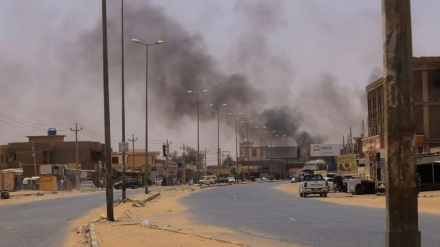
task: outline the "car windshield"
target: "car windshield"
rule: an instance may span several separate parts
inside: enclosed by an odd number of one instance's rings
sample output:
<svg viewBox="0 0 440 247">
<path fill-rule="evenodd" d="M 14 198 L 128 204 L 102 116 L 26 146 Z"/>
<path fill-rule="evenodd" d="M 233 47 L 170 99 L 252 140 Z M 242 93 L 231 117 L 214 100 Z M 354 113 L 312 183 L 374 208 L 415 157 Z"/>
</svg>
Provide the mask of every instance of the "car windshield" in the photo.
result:
<svg viewBox="0 0 440 247">
<path fill-rule="evenodd" d="M 322 175 L 318 174 L 314 174 L 316 175 L 308 175 L 304 177 L 304 181 L 316 181 L 323 180 L 323 179 Z"/>
</svg>

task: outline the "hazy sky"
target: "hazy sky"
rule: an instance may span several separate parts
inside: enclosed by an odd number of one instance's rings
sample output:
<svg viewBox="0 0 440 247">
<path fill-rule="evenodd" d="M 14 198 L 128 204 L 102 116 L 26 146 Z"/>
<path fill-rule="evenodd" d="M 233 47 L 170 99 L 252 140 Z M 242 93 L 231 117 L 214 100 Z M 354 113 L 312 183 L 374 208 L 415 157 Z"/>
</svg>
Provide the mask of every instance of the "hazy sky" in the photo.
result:
<svg viewBox="0 0 440 247">
<path fill-rule="evenodd" d="M 255 126 L 266 126 L 299 141 L 303 139 L 326 143 L 340 143 L 352 126 L 354 137 L 360 134 L 362 121 L 367 117 L 365 90 L 367 84 L 382 75 L 382 32 L 381 1 L 323 0 L 278 0 L 274 1 L 204 0 L 125 0 L 125 39 L 126 139 L 136 136 L 135 148 L 144 148 L 145 141 L 145 48 L 129 42 L 133 37 L 150 43 L 160 39 L 166 41 L 163 46 L 149 47 L 149 142 L 151 150 L 161 151 L 161 145 L 168 139 L 172 142 L 170 151 L 179 151 L 183 144 L 197 148 L 197 96 L 186 94 L 187 90 L 209 90 L 207 94 L 200 95 L 200 149 L 209 149 L 208 163 L 216 164 L 215 151 L 217 144 L 217 113 L 209 104 L 227 103 L 228 107 L 220 111 L 220 146 L 235 155 L 235 129 L 233 119 L 227 113 L 244 113 L 238 120 L 255 121 L 249 127 L 249 139 L 260 146 L 260 134 L 256 135 Z M 69 140 L 74 140 L 74 133 L 69 130 L 76 123 L 84 129 L 79 133 L 79 140 L 104 142 L 104 131 L 102 65 L 101 0 L 0 0 L 0 144 L 23 141 L 30 135 L 45 135 L 48 127 L 54 127 Z M 121 138 L 121 65 L 120 1 L 108 0 L 108 15 L 111 122 L 112 145 L 115 150 Z M 440 0 L 412 1 L 413 41 L 413 56 L 440 56 L 440 34 L 436 25 L 440 20 Z M 238 124 L 241 140 L 246 138 L 246 125 Z M 280 142 L 273 137 L 272 143 Z"/>
</svg>

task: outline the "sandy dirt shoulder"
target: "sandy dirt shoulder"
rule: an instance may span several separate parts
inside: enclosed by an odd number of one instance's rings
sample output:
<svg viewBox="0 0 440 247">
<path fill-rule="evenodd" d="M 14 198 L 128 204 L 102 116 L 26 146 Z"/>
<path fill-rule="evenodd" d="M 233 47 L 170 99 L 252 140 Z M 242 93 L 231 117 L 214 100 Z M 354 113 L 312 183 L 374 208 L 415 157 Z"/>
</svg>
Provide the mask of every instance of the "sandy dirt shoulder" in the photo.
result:
<svg viewBox="0 0 440 247">
<path fill-rule="evenodd" d="M 64 245 L 65 247 L 80 246 L 89 246 L 88 232 L 83 231 L 87 228 L 87 224 L 91 221 L 95 221 L 94 226 L 99 246 L 103 247 L 122 246 L 144 246 L 147 244 L 154 244 L 154 246 L 190 246 L 194 247 L 203 246 L 223 247 L 242 246 L 239 243 L 229 242 L 218 240 L 211 238 L 211 234 L 222 235 L 234 235 L 228 229 L 198 225 L 193 223 L 183 214 L 186 208 L 178 202 L 180 199 L 198 191 L 200 189 L 196 187 L 181 189 L 175 188 L 165 189 L 152 193 L 148 195 L 140 194 L 129 197 L 130 201 L 114 206 L 114 214 L 116 221 L 112 222 L 104 220 L 98 220 L 106 218 L 106 207 L 104 206 L 90 212 L 82 218 L 72 222 L 69 235 Z M 158 197 L 148 202 L 143 206 L 135 201 L 141 201 L 152 195 L 160 193 Z M 82 227 L 82 232 L 77 230 L 78 227 Z M 144 227 L 143 223 L 149 225 Z"/>
<path fill-rule="evenodd" d="M 347 205 L 362 206 L 368 207 L 383 208 L 385 209 L 386 205 L 386 196 L 370 195 L 353 195 L 349 193 L 342 193 L 338 192 L 336 193 L 328 193 L 328 197 L 323 197 L 315 196 L 314 199 L 332 203 Z M 425 213 L 440 214 L 440 191 L 430 191 L 428 192 L 420 192 L 418 196 L 418 209 L 419 213 Z M 275 188 L 291 195 L 299 197 L 299 183 L 283 183 Z"/>
</svg>

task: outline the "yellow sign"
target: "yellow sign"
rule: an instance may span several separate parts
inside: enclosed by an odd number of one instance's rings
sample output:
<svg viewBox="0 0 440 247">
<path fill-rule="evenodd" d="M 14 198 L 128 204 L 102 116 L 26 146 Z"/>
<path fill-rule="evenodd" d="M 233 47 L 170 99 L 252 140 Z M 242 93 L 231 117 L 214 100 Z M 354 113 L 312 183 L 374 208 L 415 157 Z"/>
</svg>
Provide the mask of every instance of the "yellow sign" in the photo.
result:
<svg viewBox="0 0 440 247">
<path fill-rule="evenodd" d="M 339 174 L 349 174 L 355 176 L 359 175 L 358 174 L 357 161 L 357 155 L 353 154 L 348 154 L 350 155 L 342 155 L 338 156 L 337 161 L 337 170 Z"/>
<path fill-rule="evenodd" d="M 317 170 L 312 173 L 317 174 L 321 174 L 322 177 L 326 177 L 327 175 L 327 171 L 325 170 Z"/>
</svg>

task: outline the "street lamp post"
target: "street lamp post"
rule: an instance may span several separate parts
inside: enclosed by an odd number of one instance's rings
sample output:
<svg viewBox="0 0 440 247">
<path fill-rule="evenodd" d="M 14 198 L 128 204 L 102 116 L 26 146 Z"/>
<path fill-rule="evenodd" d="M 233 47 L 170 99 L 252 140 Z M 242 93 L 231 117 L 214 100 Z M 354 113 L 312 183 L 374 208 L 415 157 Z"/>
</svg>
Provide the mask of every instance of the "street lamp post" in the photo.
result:
<svg viewBox="0 0 440 247">
<path fill-rule="evenodd" d="M 124 70 L 124 0 L 121 0 L 121 90 L 122 98 L 121 96 L 122 104 L 122 143 L 125 143 L 125 101 Z M 126 195 L 125 178 L 126 169 L 125 150 L 122 150 L 122 199 L 124 200 L 126 199 Z"/>
<path fill-rule="evenodd" d="M 249 131 L 249 123 L 253 123 L 253 120 L 249 120 L 251 121 L 241 121 L 241 123 L 246 123 L 246 134 L 247 132 L 246 139 L 246 147 L 247 159 L 248 177 L 250 177 L 249 165 L 250 161 L 249 150 L 249 141 L 248 137 Z"/>
<path fill-rule="evenodd" d="M 217 106 L 213 105 L 215 104 L 210 104 L 211 107 L 213 107 L 217 109 L 218 121 L 218 147 L 217 151 L 218 159 L 218 172 L 220 169 L 220 165 L 221 161 L 220 156 L 220 143 L 219 138 L 220 140 L 219 129 L 219 125 L 220 107 L 223 106 L 227 106 L 227 104 L 221 104 Z"/>
<path fill-rule="evenodd" d="M 197 178 L 196 182 L 199 178 L 200 174 L 200 159 L 199 142 L 199 119 L 200 107 L 199 98 L 200 94 L 208 92 L 208 90 L 202 90 L 204 91 L 195 92 L 191 91 L 187 91 L 188 94 L 196 94 L 197 96 Z"/>
<path fill-rule="evenodd" d="M 263 133 L 264 129 L 266 129 L 265 125 L 264 127 L 261 127 L 261 133 L 260 137 L 261 135 L 260 146 L 260 168 L 259 166 L 260 174 L 260 178 L 263 177 L 261 176 L 263 163 L 262 162 L 262 155 L 263 143 L 262 145 L 263 141 Z M 259 127 L 257 126 L 254 128 L 259 129 Z"/>
<path fill-rule="evenodd" d="M 238 171 L 238 143 L 237 126 L 237 116 L 239 116 L 243 114 L 241 113 L 236 114 L 228 113 L 230 116 L 234 116 L 235 120 L 235 127 L 236 143 L 236 175 Z M 237 180 L 237 175 L 236 178 Z"/>
<path fill-rule="evenodd" d="M 144 45 L 146 48 L 146 89 L 145 94 L 146 102 L 145 106 L 146 114 L 145 135 L 145 172 L 144 176 L 145 190 L 145 194 L 149 194 L 148 187 L 148 47 L 154 45 L 159 45 L 164 44 L 164 41 L 160 40 L 159 40 L 154 43 L 149 43 L 151 44 L 141 42 L 137 39 L 131 39 L 131 43 L 132 42 L 136 44 Z"/>
</svg>

